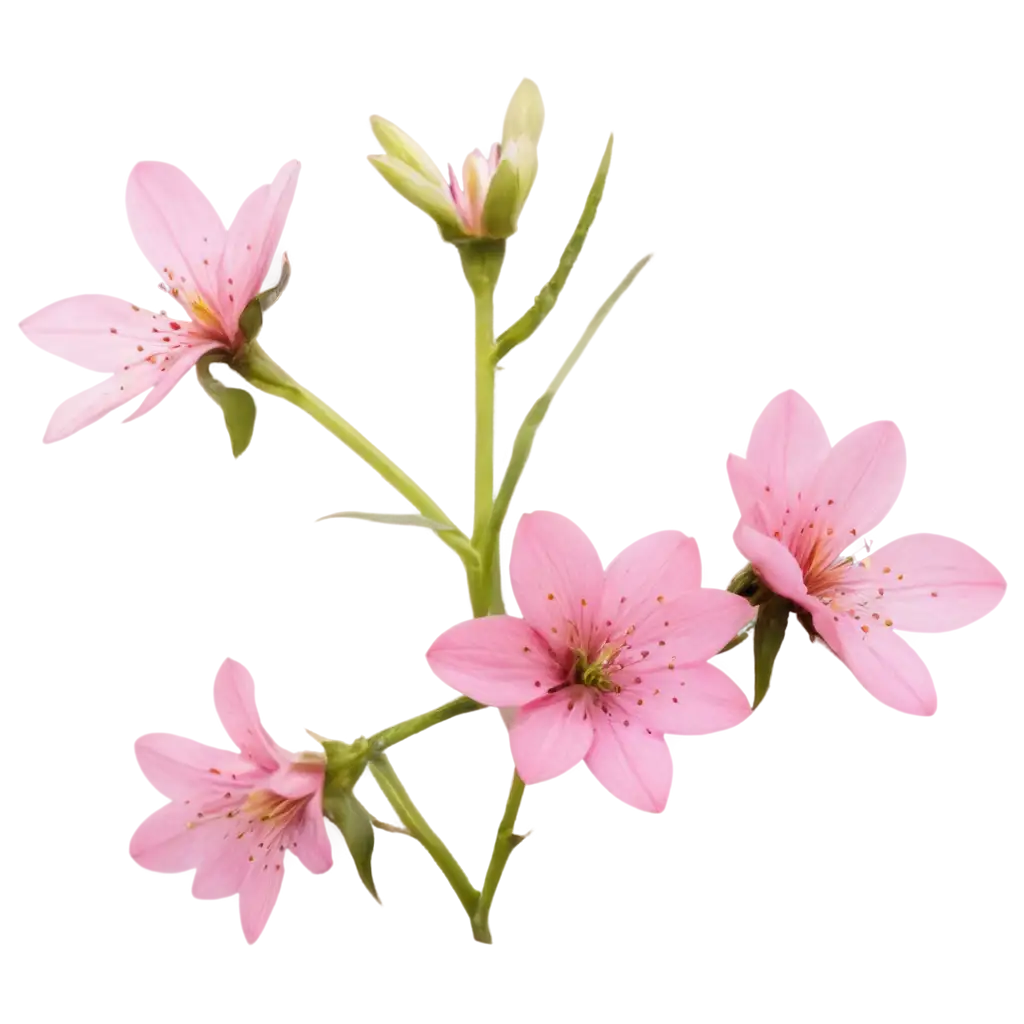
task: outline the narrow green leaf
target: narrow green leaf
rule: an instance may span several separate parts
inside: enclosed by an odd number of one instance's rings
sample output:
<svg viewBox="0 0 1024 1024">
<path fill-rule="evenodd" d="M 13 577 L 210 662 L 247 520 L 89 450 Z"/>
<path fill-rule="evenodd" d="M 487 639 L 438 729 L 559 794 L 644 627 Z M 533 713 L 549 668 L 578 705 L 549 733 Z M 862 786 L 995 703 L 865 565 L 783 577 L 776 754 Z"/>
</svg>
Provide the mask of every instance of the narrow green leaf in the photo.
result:
<svg viewBox="0 0 1024 1024">
<path fill-rule="evenodd" d="M 506 238 L 515 232 L 520 205 L 518 199 L 520 189 L 517 168 L 511 161 L 503 160 L 499 165 L 489 185 L 483 209 L 483 227 L 488 237 L 499 239 Z"/>
<path fill-rule="evenodd" d="M 769 599 L 759 606 L 754 628 L 753 646 L 754 658 L 755 692 L 753 708 L 757 707 L 767 694 L 770 685 L 773 666 L 784 638 L 792 603 L 776 594 Z"/>
<path fill-rule="evenodd" d="M 591 180 L 581 213 L 550 277 L 518 320 L 503 332 L 496 343 L 493 358 L 498 363 L 539 328 L 558 297 L 597 217 L 607 180 L 607 175 L 602 165 Z"/>
<path fill-rule="evenodd" d="M 731 650 L 746 640 L 750 633 L 749 629 L 745 629 L 743 632 L 739 633 L 735 636 L 722 647 L 718 653 L 721 654 Z"/>
<path fill-rule="evenodd" d="M 320 517 L 316 521 L 323 521 L 336 518 L 344 518 L 362 520 L 393 525 L 423 527 L 439 532 L 453 530 L 453 526 L 443 524 L 418 514 L 385 514 L 344 511 Z"/>
<path fill-rule="evenodd" d="M 533 450 L 538 431 L 548 413 L 554 394 L 548 390 L 540 399 L 521 427 L 510 457 L 490 518 L 490 527 L 494 532 L 496 541 L 511 505 L 530 454 Z"/>
<path fill-rule="evenodd" d="M 341 833 L 352 857 L 361 881 L 373 897 L 380 902 L 372 875 L 372 856 L 374 845 L 373 818 L 350 791 L 325 796 L 323 804 L 325 816 L 334 823 Z"/>
<path fill-rule="evenodd" d="M 231 444 L 233 455 L 237 458 L 246 450 L 252 438 L 256 414 L 256 406 L 253 396 L 245 390 L 228 387 L 215 378 L 210 369 L 211 363 L 224 360 L 218 353 L 209 353 L 200 359 L 197 365 L 197 378 L 206 392 L 221 408 Z"/>
</svg>

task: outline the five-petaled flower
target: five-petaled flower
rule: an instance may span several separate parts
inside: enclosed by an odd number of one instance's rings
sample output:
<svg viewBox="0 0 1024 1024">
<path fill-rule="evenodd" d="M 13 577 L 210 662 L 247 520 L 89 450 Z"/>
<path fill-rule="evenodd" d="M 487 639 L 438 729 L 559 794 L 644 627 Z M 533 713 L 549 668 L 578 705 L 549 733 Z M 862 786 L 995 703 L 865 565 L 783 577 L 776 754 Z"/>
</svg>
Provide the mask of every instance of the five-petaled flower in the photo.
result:
<svg viewBox="0 0 1024 1024">
<path fill-rule="evenodd" d="M 322 801 L 325 772 L 325 755 L 309 753 L 295 755 L 279 747 L 264 730 L 256 708 L 253 679 L 244 667 L 228 658 L 217 674 L 214 691 L 215 704 L 223 725 L 240 752 L 223 751 L 169 734 L 149 734 L 136 741 L 136 758 L 148 780 L 171 802 L 148 818 L 136 831 L 130 843 L 130 854 L 143 867 L 163 873 L 196 869 L 192 890 L 195 897 L 209 900 L 239 894 L 242 928 L 250 944 L 259 937 L 274 906 L 282 883 L 285 853 L 293 852 L 312 873 L 322 873 L 332 866 L 331 850 L 324 823 Z"/>
<path fill-rule="evenodd" d="M 525 515 L 518 525 L 511 557 L 511 583 L 523 617 L 497 616 L 474 619 L 453 627 L 436 640 L 427 655 L 431 668 L 444 682 L 481 703 L 519 710 L 510 719 L 510 745 L 519 776 L 528 784 L 553 778 L 583 760 L 609 792 L 639 809 L 661 811 L 667 802 L 673 767 L 663 734 L 702 734 L 734 726 L 751 714 L 748 699 L 724 673 L 706 662 L 752 617 L 749 605 L 736 595 L 700 586 L 701 566 L 696 542 L 677 531 L 658 532 L 629 546 L 605 569 L 588 537 L 568 519 L 547 511 Z"/>
<path fill-rule="evenodd" d="M 138 163 L 129 176 L 126 199 L 130 226 L 141 249 L 161 277 L 161 287 L 182 306 L 188 318 L 152 312 L 124 300 L 100 295 L 83 295 L 56 302 L 22 321 L 21 328 L 37 346 L 87 368 L 112 374 L 108 379 L 66 401 L 54 412 L 43 440 L 49 442 L 63 439 L 148 390 L 153 389 L 129 420 L 152 410 L 203 355 L 218 348 L 234 352 L 244 343 L 238 324 L 240 314 L 261 288 L 280 239 L 298 179 L 299 163 L 292 161 L 282 167 L 272 184 L 259 187 L 245 201 L 227 230 L 212 206 L 187 176 L 171 165 L 155 162 Z"/>
<path fill-rule="evenodd" d="M 857 429 L 831 447 L 819 416 L 801 396 L 791 390 L 776 397 L 766 408 L 753 428 L 746 459 L 730 455 L 727 470 L 742 517 L 733 539 L 768 588 L 810 613 L 815 631 L 874 697 L 901 711 L 929 716 L 936 710 L 936 694 L 927 666 L 895 630 L 938 632 L 965 626 L 991 611 L 1003 597 L 1006 582 L 996 568 L 974 550 L 957 540 L 930 534 L 909 535 L 860 558 L 843 554 L 850 545 L 863 545 L 865 535 L 881 521 L 897 499 L 905 473 L 905 449 L 901 434 L 893 422 L 876 422 Z"/>
</svg>

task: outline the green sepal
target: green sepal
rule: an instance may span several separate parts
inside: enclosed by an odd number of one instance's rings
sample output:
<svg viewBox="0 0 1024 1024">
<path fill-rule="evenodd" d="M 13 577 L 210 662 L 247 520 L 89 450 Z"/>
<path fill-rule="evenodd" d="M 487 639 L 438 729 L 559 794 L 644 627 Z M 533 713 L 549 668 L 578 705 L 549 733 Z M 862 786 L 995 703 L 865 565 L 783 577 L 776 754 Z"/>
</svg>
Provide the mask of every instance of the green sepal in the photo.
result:
<svg viewBox="0 0 1024 1024">
<path fill-rule="evenodd" d="M 429 215 L 436 223 L 444 241 L 456 241 L 467 237 L 464 227 L 453 203 L 445 188 L 426 177 L 417 170 L 395 157 L 388 155 L 380 156 L 372 155 L 367 158 L 371 164 L 392 187 L 408 201 Z"/>
<path fill-rule="evenodd" d="M 316 522 L 337 518 L 343 518 L 361 520 L 391 525 L 412 526 L 426 528 L 439 532 L 449 531 L 456 528 L 451 525 L 446 525 L 418 514 L 383 514 L 352 511 L 344 511 L 317 518 Z"/>
<path fill-rule="evenodd" d="M 255 296 L 246 306 L 240 315 L 238 325 L 240 331 L 247 341 L 251 343 L 257 338 L 263 323 L 263 313 L 277 301 L 287 286 L 291 275 L 291 268 L 287 253 L 283 255 L 280 277 L 278 282 L 273 286 Z"/>
<path fill-rule="evenodd" d="M 754 700 L 752 706 L 755 710 L 769 690 L 774 663 L 784 638 L 792 605 L 790 601 L 776 594 L 758 606 L 753 641 L 755 688 Z"/>
<path fill-rule="evenodd" d="M 504 239 L 515 233 L 521 204 L 519 199 L 520 185 L 516 166 L 511 161 L 502 160 L 490 182 L 484 204 L 482 220 L 487 237 L 495 239 Z"/>
<path fill-rule="evenodd" d="M 217 412 L 217 418 L 224 429 L 224 453 L 236 460 L 249 446 L 256 424 L 256 401 L 244 377 L 232 368 L 221 352 L 209 352 L 196 363 L 196 379 L 207 396 L 212 401 Z"/>
<path fill-rule="evenodd" d="M 323 803 L 324 814 L 341 832 L 362 882 L 371 895 L 380 903 L 372 874 L 372 859 L 375 837 L 372 817 L 350 790 L 329 795 L 325 792 Z"/>
</svg>

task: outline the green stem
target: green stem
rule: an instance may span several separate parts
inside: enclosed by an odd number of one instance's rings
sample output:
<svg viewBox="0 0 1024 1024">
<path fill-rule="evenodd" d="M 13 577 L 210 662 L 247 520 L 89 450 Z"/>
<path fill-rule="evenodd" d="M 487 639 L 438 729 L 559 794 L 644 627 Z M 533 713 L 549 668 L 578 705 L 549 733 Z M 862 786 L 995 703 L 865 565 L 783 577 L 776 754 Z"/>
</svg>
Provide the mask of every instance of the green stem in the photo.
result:
<svg viewBox="0 0 1024 1024">
<path fill-rule="evenodd" d="M 445 524 L 449 529 L 436 531 L 440 539 L 457 553 L 469 572 L 477 572 L 477 556 L 469 540 L 420 486 L 348 422 L 316 396 L 299 384 L 266 354 L 257 342 L 251 342 L 234 362 L 234 368 L 247 380 L 259 389 L 287 400 L 308 414 L 340 440 L 377 472 L 427 518 Z"/>
<path fill-rule="evenodd" d="M 385 754 L 381 754 L 369 763 L 370 770 L 385 796 L 408 831 L 418 840 L 438 866 L 454 890 L 467 914 L 472 918 L 478 907 L 480 895 L 470 882 L 465 873 L 442 841 L 433 831 L 412 802 Z"/>
<path fill-rule="evenodd" d="M 459 246 L 464 273 L 473 293 L 475 308 L 475 408 L 476 415 L 475 448 L 474 519 L 471 543 L 479 558 L 478 568 L 469 586 L 474 617 L 486 616 L 492 608 L 494 578 L 492 568 L 494 553 L 494 531 L 490 528 L 494 495 L 494 394 L 495 388 L 493 296 L 503 261 L 505 241 L 477 240 Z"/>
<path fill-rule="evenodd" d="M 376 754 L 414 735 L 454 717 L 481 709 L 485 706 L 467 697 L 460 697 L 440 707 L 382 730 L 368 738 L 370 749 Z"/>
<path fill-rule="evenodd" d="M 512 851 L 521 840 L 513 831 L 516 819 L 524 793 L 524 783 L 515 772 L 504 814 L 498 828 L 493 851 L 476 908 L 471 917 L 474 938 L 481 943 L 490 943 L 489 916 L 490 908 L 505 866 Z"/>
</svg>

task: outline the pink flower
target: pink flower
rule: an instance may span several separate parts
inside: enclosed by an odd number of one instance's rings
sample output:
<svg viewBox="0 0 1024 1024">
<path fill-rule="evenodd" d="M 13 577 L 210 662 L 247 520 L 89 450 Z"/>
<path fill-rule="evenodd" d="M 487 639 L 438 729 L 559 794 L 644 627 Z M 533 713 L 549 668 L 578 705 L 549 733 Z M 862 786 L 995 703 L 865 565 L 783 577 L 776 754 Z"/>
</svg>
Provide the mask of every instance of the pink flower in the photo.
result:
<svg viewBox="0 0 1024 1024">
<path fill-rule="evenodd" d="M 859 558 L 843 553 L 851 545 L 864 545 L 864 536 L 881 521 L 897 499 L 905 473 L 905 449 L 901 433 L 892 422 L 878 422 L 862 426 L 831 447 L 819 417 L 802 397 L 791 390 L 773 399 L 753 428 L 746 459 L 730 456 L 727 469 L 742 517 L 733 539 L 769 589 L 810 612 L 815 630 L 872 695 L 898 710 L 928 716 L 936 711 L 936 693 L 927 667 L 895 630 L 937 632 L 965 626 L 991 611 L 1003 597 L 1005 581 L 996 568 L 971 548 L 955 540 L 931 534 L 912 534 Z"/>
<path fill-rule="evenodd" d="M 446 683 L 481 703 L 519 709 L 510 722 L 510 743 L 517 770 L 524 782 L 537 783 L 561 774 L 582 760 L 611 793 L 640 810 L 663 810 L 671 785 L 672 763 L 663 734 L 704 734 L 737 725 L 751 713 L 747 698 L 726 675 L 706 662 L 752 617 L 748 602 L 730 593 L 700 587 L 701 566 L 696 542 L 675 530 L 654 534 L 631 545 L 605 569 L 588 537 L 567 518 L 548 512 L 535 512 L 520 519 L 511 554 L 511 583 L 523 617 L 496 616 L 463 622 L 444 633 L 426 654 L 432 670 Z"/>
<path fill-rule="evenodd" d="M 63 403 L 52 416 L 43 441 L 50 442 L 65 438 L 146 391 L 151 393 L 128 419 L 134 419 L 155 407 L 203 354 L 215 349 L 237 350 L 244 341 L 238 329 L 238 319 L 248 302 L 259 292 L 279 242 L 297 182 L 299 164 L 294 161 L 283 166 L 272 184 L 259 187 L 244 203 L 227 231 L 208 200 L 180 170 L 163 162 L 138 163 L 129 176 L 126 199 L 130 226 L 140 247 L 161 278 L 161 287 L 182 306 L 189 319 L 150 312 L 124 300 L 98 295 L 83 295 L 56 302 L 24 320 L 20 326 L 31 341 L 48 351 L 89 369 L 112 374 L 108 379 Z"/>
<path fill-rule="evenodd" d="M 263 728 L 256 708 L 253 679 L 242 665 L 227 658 L 217 674 L 214 691 L 215 704 L 222 723 L 241 753 L 220 750 L 169 734 L 150 734 L 139 739 L 134 749 L 146 778 L 171 802 L 149 817 L 136 831 L 130 843 L 130 855 L 145 868 L 165 873 L 197 869 L 191 892 L 199 899 L 214 899 L 239 894 L 243 933 L 250 944 L 259 937 L 275 904 L 281 886 L 285 852 L 292 851 L 313 874 L 329 870 L 333 860 L 321 810 L 326 763 L 323 754 L 293 754 L 276 745 Z"/>
</svg>

